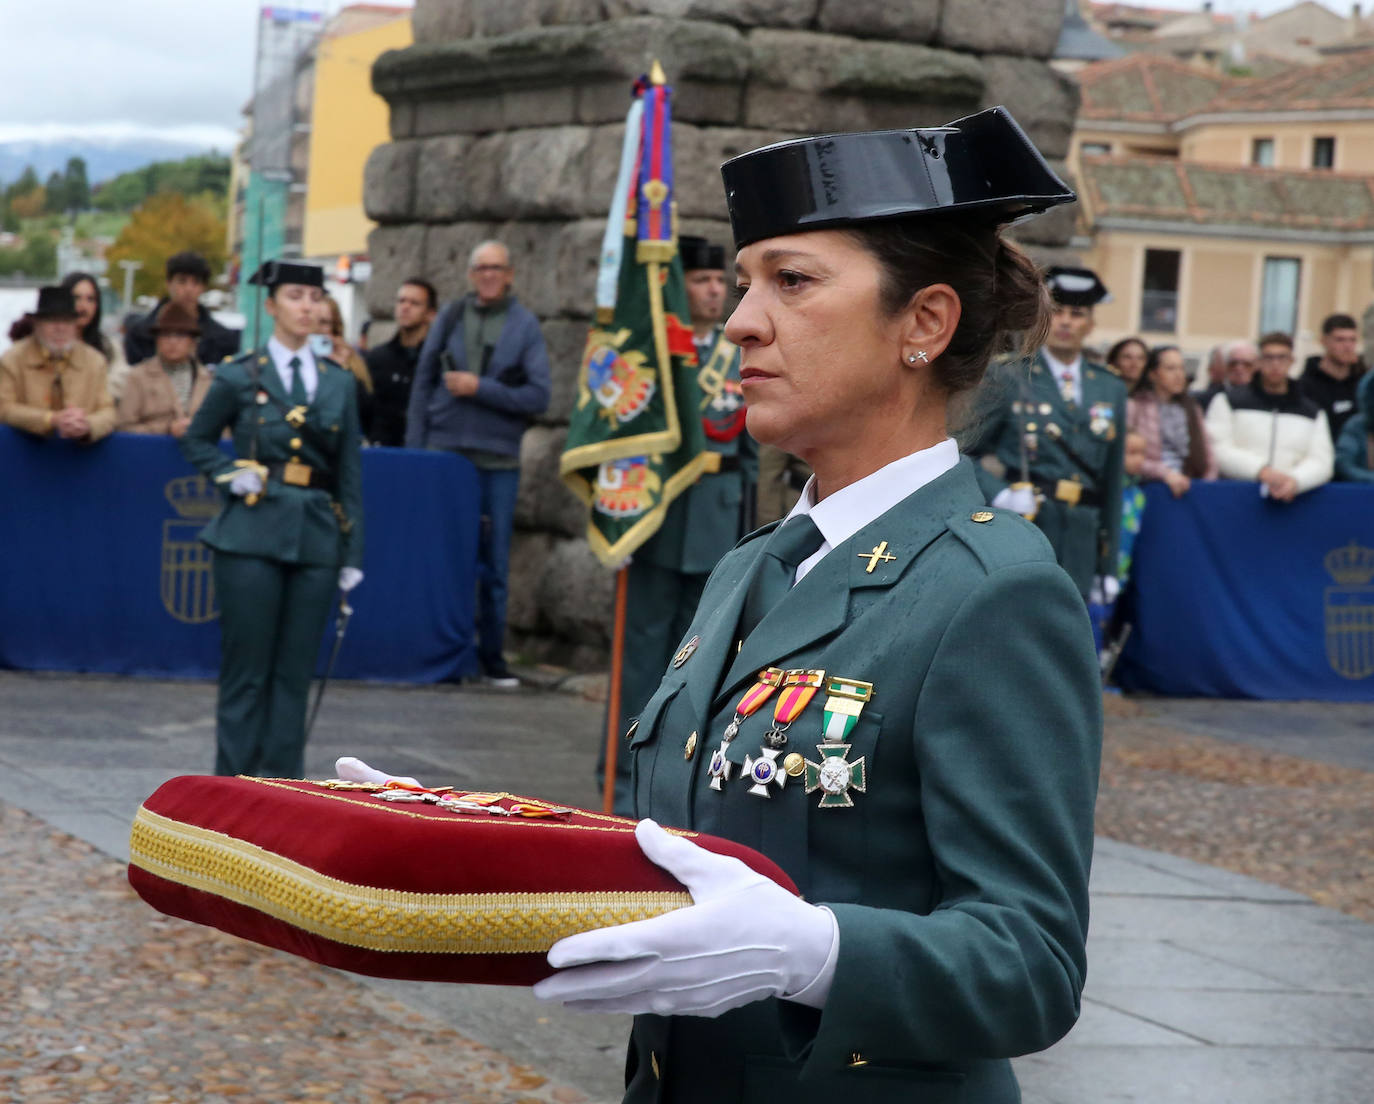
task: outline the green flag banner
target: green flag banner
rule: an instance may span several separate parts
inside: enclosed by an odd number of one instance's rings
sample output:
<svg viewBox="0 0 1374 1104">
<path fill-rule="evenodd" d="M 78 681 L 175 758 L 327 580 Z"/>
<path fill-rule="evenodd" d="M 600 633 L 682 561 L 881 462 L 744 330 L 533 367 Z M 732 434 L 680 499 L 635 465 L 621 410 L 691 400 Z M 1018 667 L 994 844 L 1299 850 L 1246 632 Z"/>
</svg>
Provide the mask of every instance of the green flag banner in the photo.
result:
<svg viewBox="0 0 1374 1104">
<path fill-rule="evenodd" d="M 561 477 L 590 507 L 588 537 L 591 548 L 605 566 L 616 568 L 660 527 L 669 504 L 719 458 L 706 449 L 700 417 L 695 416 L 695 368 L 697 362 L 677 241 L 671 150 L 670 91 L 658 70 L 635 85 L 636 102 L 627 118 L 626 143 L 602 256 L 603 274 L 616 279 L 603 281 L 598 297 L 597 322 L 587 338 L 579 376 L 578 395 L 561 461 Z"/>
</svg>

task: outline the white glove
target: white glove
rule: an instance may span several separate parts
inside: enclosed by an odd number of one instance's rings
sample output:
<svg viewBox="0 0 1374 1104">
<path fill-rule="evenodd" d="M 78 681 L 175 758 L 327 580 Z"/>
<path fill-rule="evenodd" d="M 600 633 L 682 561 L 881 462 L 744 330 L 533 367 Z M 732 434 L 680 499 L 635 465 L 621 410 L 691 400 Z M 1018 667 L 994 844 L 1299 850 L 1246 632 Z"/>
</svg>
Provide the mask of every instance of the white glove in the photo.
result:
<svg viewBox="0 0 1374 1104">
<path fill-rule="evenodd" d="M 1111 605 L 1119 595 L 1121 585 L 1115 576 L 1097 576 L 1090 591 L 1089 598 L 1090 603 L 1104 606 Z"/>
<path fill-rule="evenodd" d="M 384 785 L 390 781 L 418 787 L 422 785 L 416 779 L 406 776 L 393 776 L 372 767 L 356 757 L 347 756 L 336 759 L 335 774 L 339 780 Z"/>
<path fill-rule="evenodd" d="M 1026 486 L 1013 487 L 1009 486 L 998 492 L 990 504 L 998 508 L 1010 510 L 1023 516 L 1032 516 L 1037 512 L 1038 506 L 1033 488 Z"/>
<path fill-rule="evenodd" d="M 232 493 L 239 496 L 245 496 L 251 494 L 260 494 L 263 489 L 263 481 L 257 472 L 250 469 L 244 469 L 237 472 L 229 483 L 229 488 Z"/>
<path fill-rule="evenodd" d="M 346 593 L 350 591 L 363 581 L 364 575 L 361 569 L 349 566 L 340 567 L 338 579 L 338 588 Z"/>
<path fill-rule="evenodd" d="M 713 1017 L 754 1001 L 776 996 L 793 996 L 814 1007 L 823 1007 L 833 976 L 839 926 L 830 910 L 807 903 L 735 858 L 714 854 L 646 819 L 636 826 L 636 837 L 645 855 L 680 880 L 690 892 L 695 904 L 657 917 L 570 936 L 553 945 L 547 961 L 560 971 L 533 986 L 537 999 L 564 1002 L 574 1010 L 623 1013 L 687 1014 Z"/>
</svg>

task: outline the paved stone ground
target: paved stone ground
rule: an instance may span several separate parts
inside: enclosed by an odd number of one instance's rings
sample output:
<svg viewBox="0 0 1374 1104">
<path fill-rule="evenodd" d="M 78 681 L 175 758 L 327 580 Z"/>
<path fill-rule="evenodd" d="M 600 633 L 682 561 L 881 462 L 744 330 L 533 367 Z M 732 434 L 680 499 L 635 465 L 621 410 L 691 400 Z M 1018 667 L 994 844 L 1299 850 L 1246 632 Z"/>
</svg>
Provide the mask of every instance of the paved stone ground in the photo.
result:
<svg viewBox="0 0 1374 1104">
<path fill-rule="evenodd" d="M 139 801 L 168 776 L 208 769 L 213 685 L 0 674 L 0 837 L 0 896 L 7 908 L 0 969 L 0 1098 L 52 1102 L 159 1099 L 544 1101 L 615 1098 L 625 1031 L 624 1019 L 569 1015 L 545 1008 L 520 989 L 365 982 L 156 915 L 131 896 L 116 860 L 126 855 L 128 822 Z M 1129 702 L 1113 704 L 1099 811 L 1100 840 L 1094 867 L 1090 976 L 1081 1023 L 1058 1047 L 1017 1062 L 1028 1104 L 1292 1104 L 1367 1104 L 1374 1079 L 1374 925 L 1367 923 L 1370 809 L 1369 710 L 1329 706 Z M 530 792 L 575 804 L 596 804 L 589 770 L 601 706 L 565 694 L 343 685 L 330 690 L 307 771 L 324 776 L 336 755 L 353 752 L 423 778 Z"/>
</svg>

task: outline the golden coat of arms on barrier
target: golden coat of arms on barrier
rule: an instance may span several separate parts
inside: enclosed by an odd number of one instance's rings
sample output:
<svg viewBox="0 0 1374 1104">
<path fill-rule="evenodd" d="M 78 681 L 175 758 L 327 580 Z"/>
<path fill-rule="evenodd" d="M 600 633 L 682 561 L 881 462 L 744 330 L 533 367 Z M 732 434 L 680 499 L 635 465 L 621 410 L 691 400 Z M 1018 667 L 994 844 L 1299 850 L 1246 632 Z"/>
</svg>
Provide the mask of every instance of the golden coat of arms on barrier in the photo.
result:
<svg viewBox="0 0 1374 1104">
<path fill-rule="evenodd" d="M 1325 636 L 1327 657 L 1332 669 L 1343 678 L 1357 681 L 1374 675 L 1374 586 L 1369 585 L 1374 575 L 1374 549 L 1362 546 L 1352 540 L 1349 544 L 1332 550 L 1324 557 L 1323 564 L 1337 585 L 1325 588 Z"/>
<path fill-rule="evenodd" d="M 200 542 L 198 533 L 221 507 L 218 491 L 203 476 L 189 476 L 170 480 L 164 488 L 165 496 L 179 517 L 164 521 L 161 554 L 160 593 L 163 606 L 169 615 L 179 621 L 190 624 L 204 623 L 218 618 L 212 567 L 212 550 Z"/>
</svg>

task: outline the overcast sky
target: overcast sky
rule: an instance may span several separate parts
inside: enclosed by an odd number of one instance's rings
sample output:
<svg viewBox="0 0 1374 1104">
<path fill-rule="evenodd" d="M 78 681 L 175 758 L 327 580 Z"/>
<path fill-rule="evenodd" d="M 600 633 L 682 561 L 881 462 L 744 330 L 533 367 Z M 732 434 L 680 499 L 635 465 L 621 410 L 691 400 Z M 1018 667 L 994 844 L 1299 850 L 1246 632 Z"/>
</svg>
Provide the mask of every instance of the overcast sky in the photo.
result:
<svg viewBox="0 0 1374 1104">
<path fill-rule="evenodd" d="M 0 43 L 4 44 L 0 83 L 0 142 L 47 136 L 158 136 L 191 140 L 224 150 L 233 146 L 242 108 L 251 93 L 258 0 L 0 0 Z M 1293 0 L 1215 0 L 1216 11 L 1272 11 L 1288 6 Z M 281 6 L 335 11 L 345 0 L 273 0 Z M 1152 0 L 1153 5 L 1197 10 L 1201 3 L 1182 0 Z M 1327 3 L 1335 10 L 1348 14 L 1349 3 Z"/>
<path fill-rule="evenodd" d="M 82 136 L 153 136 L 188 139 L 224 150 L 233 147 L 242 108 L 251 95 L 259 0 L 0 0 L 0 43 L 4 43 L 0 82 L 0 141 L 76 133 Z M 278 6 L 334 12 L 345 0 L 271 0 Z M 406 7 L 411 0 L 385 0 Z"/>
</svg>

